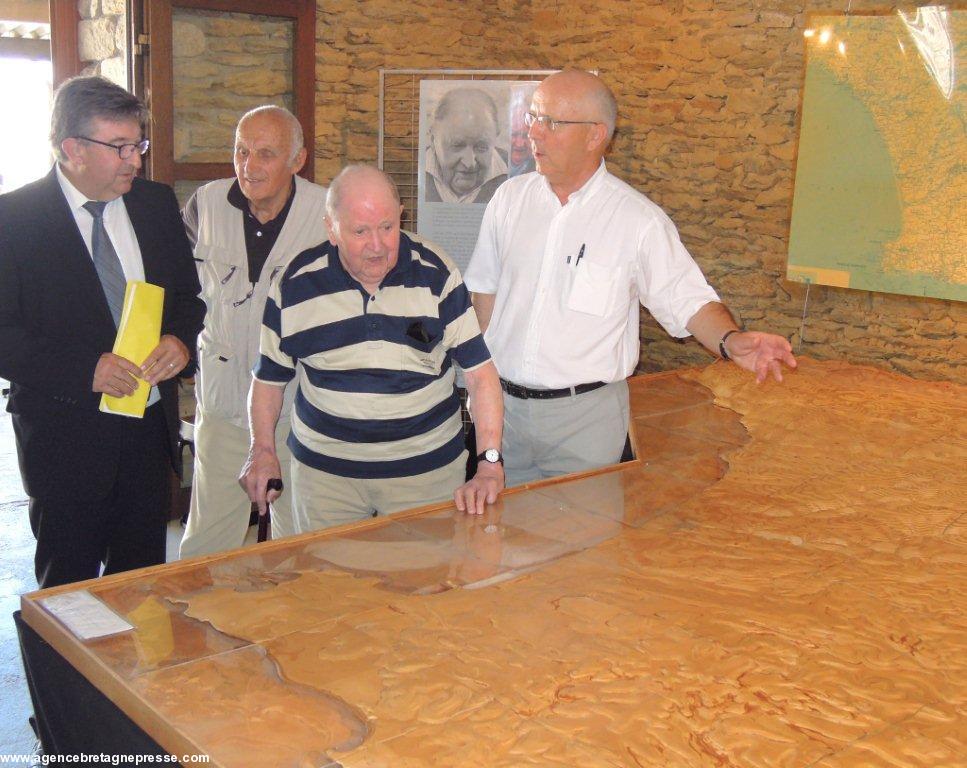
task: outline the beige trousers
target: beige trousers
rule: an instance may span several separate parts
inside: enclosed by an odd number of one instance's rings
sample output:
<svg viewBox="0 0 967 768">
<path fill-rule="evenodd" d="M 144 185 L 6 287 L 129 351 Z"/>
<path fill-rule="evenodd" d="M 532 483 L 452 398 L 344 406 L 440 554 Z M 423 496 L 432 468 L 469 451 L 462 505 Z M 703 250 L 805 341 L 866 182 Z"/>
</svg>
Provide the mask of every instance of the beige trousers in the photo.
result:
<svg viewBox="0 0 967 768">
<path fill-rule="evenodd" d="M 293 460 L 291 469 L 295 525 L 297 533 L 356 522 L 374 517 L 451 499 L 456 488 L 464 482 L 467 454 L 464 450 L 455 461 L 439 469 L 410 477 L 379 479 L 360 479 L 343 477 L 320 471 Z"/>
<path fill-rule="evenodd" d="M 227 420 L 204 414 L 200 409 L 196 414 L 194 429 L 195 455 L 189 517 L 180 548 L 180 557 L 184 558 L 213 553 L 242 546 L 249 524 L 251 503 L 238 482 L 238 476 L 247 458 L 250 441 L 248 430 L 239 427 Z M 271 527 L 273 540 L 294 534 L 291 503 L 292 492 L 289 474 L 291 457 L 285 441 L 291 427 L 287 421 L 279 424 L 276 431 L 276 447 L 286 488 L 281 497 L 273 503 Z"/>
</svg>

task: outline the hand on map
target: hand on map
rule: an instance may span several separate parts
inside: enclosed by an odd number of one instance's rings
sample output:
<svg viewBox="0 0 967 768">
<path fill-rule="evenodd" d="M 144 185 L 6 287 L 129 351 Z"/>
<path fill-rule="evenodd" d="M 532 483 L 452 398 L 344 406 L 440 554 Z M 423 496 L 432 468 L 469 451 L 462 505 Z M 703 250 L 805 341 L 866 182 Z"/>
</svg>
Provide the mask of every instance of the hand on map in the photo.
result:
<svg viewBox="0 0 967 768">
<path fill-rule="evenodd" d="M 483 514 L 486 504 L 493 504 L 504 487 L 505 480 L 503 466 L 482 461 L 478 465 L 477 471 L 474 477 L 463 485 L 457 488 L 454 494 L 455 503 L 458 509 L 469 514 Z"/>
</svg>

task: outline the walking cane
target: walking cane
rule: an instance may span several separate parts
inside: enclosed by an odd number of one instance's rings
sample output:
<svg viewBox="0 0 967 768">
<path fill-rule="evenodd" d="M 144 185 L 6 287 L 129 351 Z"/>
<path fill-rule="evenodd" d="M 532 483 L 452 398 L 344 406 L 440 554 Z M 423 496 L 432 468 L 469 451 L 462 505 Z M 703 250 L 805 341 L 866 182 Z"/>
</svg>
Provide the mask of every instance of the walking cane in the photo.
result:
<svg viewBox="0 0 967 768">
<path fill-rule="evenodd" d="M 271 504 L 267 503 L 265 512 L 259 516 L 259 521 L 257 539 L 259 543 L 266 541 L 268 536 L 268 528 L 272 509 Z M 282 479 L 278 478 L 272 478 L 267 481 L 266 488 L 267 492 L 273 490 L 277 491 L 281 493 L 284 489 L 284 485 Z"/>
</svg>

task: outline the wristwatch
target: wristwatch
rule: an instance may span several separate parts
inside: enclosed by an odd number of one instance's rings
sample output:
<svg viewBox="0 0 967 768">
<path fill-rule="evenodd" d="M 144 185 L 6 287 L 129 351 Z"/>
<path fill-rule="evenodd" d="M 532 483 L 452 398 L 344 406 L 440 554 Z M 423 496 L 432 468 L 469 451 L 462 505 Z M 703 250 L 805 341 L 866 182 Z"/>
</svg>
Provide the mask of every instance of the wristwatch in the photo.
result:
<svg viewBox="0 0 967 768">
<path fill-rule="evenodd" d="M 498 449 L 491 448 L 483 451 L 476 457 L 478 462 L 487 462 L 493 464 L 503 464 L 504 460 L 502 455 Z"/>
</svg>

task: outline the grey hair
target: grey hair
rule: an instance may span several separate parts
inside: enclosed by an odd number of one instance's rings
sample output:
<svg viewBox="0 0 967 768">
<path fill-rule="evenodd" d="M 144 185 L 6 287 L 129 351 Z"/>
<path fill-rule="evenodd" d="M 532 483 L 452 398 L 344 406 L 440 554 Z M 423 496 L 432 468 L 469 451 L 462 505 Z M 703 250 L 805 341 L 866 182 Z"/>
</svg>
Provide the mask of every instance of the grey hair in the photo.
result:
<svg viewBox="0 0 967 768">
<path fill-rule="evenodd" d="M 289 126 L 291 151 L 289 162 L 294 162 L 298 154 L 304 147 L 304 135 L 302 127 L 297 118 L 286 108 L 275 105 L 263 105 L 250 110 L 243 115 L 238 122 L 236 129 L 245 121 L 250 118 L 262 115 L 272 115 L 281 119 Z"/>
<path fill-rule="evenodd" d="M 434 121 L 444 120 L 453 110 L 457 109 L 460 102 L 476 102 L 484 107 L 492 118 L 494 126 L 499 130 L 500 125 L 496 103 L 488 93 L 479 88 L 467 87 L 460 87 L 448 91 L 440 100 L 434 112 Z"/>
<path fill-rule="evenodd" d="M 596 110 L 602 122 L 607 128 L 608 132 L 607 137 L 608 142 L 612 140 L 615 130 L 618 110 L 615 96 L 609 87 L 599 78 L 600 88 L 595 89 L 590 95 Z"/>
<path fill-rule="evenodd" d="M 326 202 L 326 212 L 329 219 L 334 221 L 338 219 L 337 213 L 345 193 L 344 186 L 358 177 L 367 175 L 378 178 L 387 188 L 398 205 L 401 201 L 396 183 L 388 174 L 372 165 L 358 163 L 348 165 L 339 172 L 329 185 Z"/>
<path fill-rule="evenodd" d="M 69 79 L 59 86 L 54 95 L 49 136 L 52 149 L 58 161 L 64 162 L 68 159 L 61 146 L 66 139 L 89 135 L 94 120 L 98 118 L 119 122 L 129 120 L 137 121 L 143 130 L 149 119 L 149 113 L 142 101 L 132 94 L 109 80 L 98 76 L 81 76 Z"/>
</svg>

